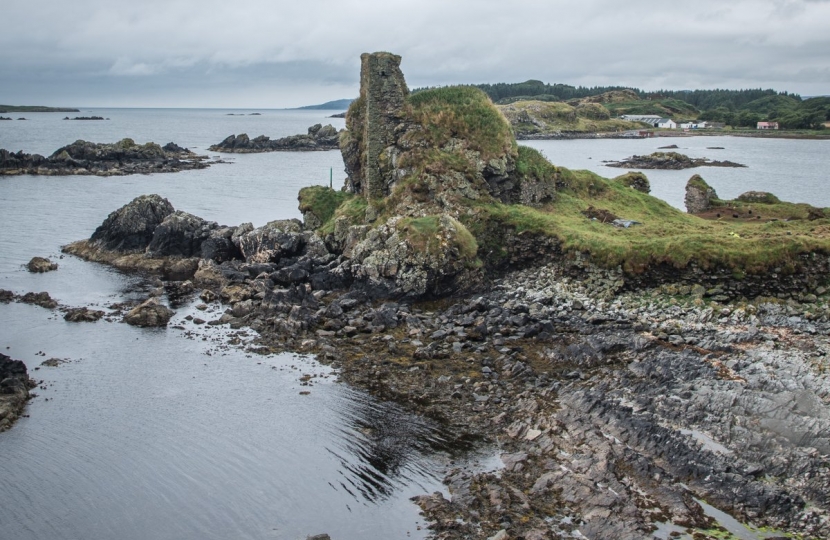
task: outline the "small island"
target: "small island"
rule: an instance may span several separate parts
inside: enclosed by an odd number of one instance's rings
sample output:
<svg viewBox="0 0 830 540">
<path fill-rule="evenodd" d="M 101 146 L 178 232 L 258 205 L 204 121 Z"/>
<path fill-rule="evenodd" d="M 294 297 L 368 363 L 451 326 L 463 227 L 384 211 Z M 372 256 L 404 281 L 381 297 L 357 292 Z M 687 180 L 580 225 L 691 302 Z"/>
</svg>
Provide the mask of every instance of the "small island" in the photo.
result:
<svg viewBox="0 0 830 540">
<path fill-rule="evenodd" d="M 279 151 L 308 151 L 335 150 L 339 149 L 339 132 L 331 125 L 316 124 L 308 128 L 308 133 L 295 135 L 278 139 L 272 140 L 267 136 L 263 135 L 250 139 L 247 134 L 231 135 L 219 143 L 208 147 L 212 151 L 230 153 L 255 153 Z"/>
<path fill-rule="evenodd" d="M 0 105 L 0 113 L 23 112 L 80 112 L 80 110 L 75 108 L 54 107 L 40 106 L 22 106 Z"/>
<path fill-rule="evenodd" d="M 71 120 L 90 121 L 109 120 L 103 117 L 97 116 L 90 116 L 88 117 L 76 117 L 72 118 L 68 117 L 65 117 L 64 120 Z"/>
<path fill-rule="evenodd" d="M 655 152 L 649 155 L 641 156 L 635 155 L 621 161 L 608 161 L 604 162 L 605 166 L 630 169 L 648 169 L 679 170 L 700 167 L 747 167 L 745 165 L 729 161 L 724 161 L 710 160 L 706 158 L 691 158 L 683 154 L 675 152 Z"/>
<path fill-rule="evenodd" d="M 0 148 L 0 176 L 29 175 L 45 175 L 54 176 L 77 175 L 115 176 L 169 172 L 206 168 L 212 163 L 207 156 L 200 156 L 171 142 L 163 147 L 155 143 L 137 144 L 131 139 L 126 138 L 116 143 L 108 144 L 94 143 L 80 140 L 58 149 L 47 158 L 38 154 L 27 154 L 21 151 L 16 153 Z"/>
</svg>

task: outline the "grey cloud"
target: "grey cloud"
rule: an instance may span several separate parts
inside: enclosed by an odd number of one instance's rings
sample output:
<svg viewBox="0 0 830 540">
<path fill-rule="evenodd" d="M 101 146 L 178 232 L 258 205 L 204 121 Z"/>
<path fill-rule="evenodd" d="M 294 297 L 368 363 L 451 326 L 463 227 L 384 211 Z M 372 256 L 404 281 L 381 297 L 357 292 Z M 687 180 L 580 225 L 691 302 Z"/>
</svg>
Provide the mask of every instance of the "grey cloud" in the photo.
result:
<svg viewBox="0 0 830 540">
<path fill-rule="evenodd" d="M 331 91 L 323 100 L 347 97 L 356 93 L 360 52 L 389 50 L 403 56 L 403 69 L 411 86 L 535 79 L 576 84 L 622 84 L 647 88 L 686 88 L 694 86 L 768 86 L 807 94 L 828 93 L 826 21 L 830 19 L 830 3 L 826 0 L 699 0 L 693 3 L 670 3 L 654 0 L 597 0 L 580 2 L 521 0 L 510 3 L 488 0 L 366 2 L 355 0 L 319 0 L 313 4 L 256 0 L 240 3 L 211 0 L 147 0 L 76 0 L 72 10 L 55 10 L 52 0 L 6 0 L 4 30 L 0 37 L 0 103 L 37 95 L 53 96 L 52 103 L 71 92 L 118 101 L 124 105 L 142 105 L 140 90 L 154 93 L 153 102 L 180 95 L 202 104 L 237 105 L 229 100 L 267 100 L 259 106 L 295 105 Z"/>
</svg>

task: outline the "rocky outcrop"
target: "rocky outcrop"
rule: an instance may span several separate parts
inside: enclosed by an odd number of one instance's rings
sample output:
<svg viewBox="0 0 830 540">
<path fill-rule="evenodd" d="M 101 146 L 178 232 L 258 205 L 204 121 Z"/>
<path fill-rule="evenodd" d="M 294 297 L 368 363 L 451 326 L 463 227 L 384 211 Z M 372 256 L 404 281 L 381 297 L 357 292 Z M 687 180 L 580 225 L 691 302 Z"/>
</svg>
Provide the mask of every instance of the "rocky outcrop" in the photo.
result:
<svg viewBox="0 0 830 540">
<path fill-rule="evenodd" d="M 54 263 L 50 260 L 46 258 L 40 257 L 33 257 L 27 264 L 26 266 L 29 272 L 36 273 L 43 273 L 51 271 L 57 270 L 59 264 Z"/>
<path fill-rule="evenodd" d="M 247 134 L 233 135 L 229 136 L 220 143 L 210 146 L 208 150 L 229 153 L 254 153 L 278 151 L 302 151 L 335 150 L 339 148 L 339 132 L 331 125 L 322 126 L 320 123 L 308 128 L 308 134 L 300 134 L 273 140 L 263 134 L 251 140 Z"/>
<path fill-rule="evenodd" d="M 131 139 L 125 139 L 113 144 L 100 144 L 79 140 L 54 152 L 51 156 L 46 157 L 36 154 L 14 153 L 0 148 L 0 175 L 81 175 L 114 176 L 170 172 L 206 168 L 211 164 L 206 156 L 198 156 L 171 143 L 163 148 L 154 143 L 137 144 Z"/>
<path fill-rule="evenodd" d="M 202 245 L 218 227 L 217 222 L 209 222 L 201 218 L 182 211 L 173 211 L 164 218 L 154 229 L 152 233 L 152 238 L 146 248 L 148 256 L 188 257 L 202 257 Z"/>
<path fill-rule="evenodd" d="M 679 170 L 704 166 L 719 167 L 745 167 L 747 166 L 729 161 L 720 161 L 710 160 L 706 158 L 691 158 L 683 154 L 675 152 L 656 152 L 646 156 L 632 156 L 624 160 L 615 162 L 611 161 L 603 162 L 606 166 L 611 167 L 635 169 L 650 169 Z"/>
<path fill-rule="evenodd" d="M 713 202 L 718 200 L 717 194 L 713 188 L 707 184 L 703 178 L 698 175 L 693 175 L 686 184 L 685 205 L 688 213 L 695 214 L 705 212 L 713 207 Z"/>
<path fill-rule="evenodd" d="M 71 308 L 66 311 L 64 318 L 67 322 L 95 322 L 101 319 L 105 313 L 100 310 L 92 310 L 86 307 L 80 308 Z"/>
<path fill-rule="evenodd" d="M 8 430 L 21 414 L 29 397 L 29 390 L 35 386 L 34 381 L 29 378 L 25 364 L 21 361 L 12 359 L 7 355 L 0 353 L 0 432 Z"/>
<path fill-rule="evenodd" d="M 168 200 L 154 194 L 140 196 L 121 208 L 109 214 L 102 224 L 95 230 L 90 239 L 94 243 L 106 250 L 124 252 L 144 251 L 152 240 L 156 229 L 174 210 Z"/>
<path fill-rule="evenodd" d="M 613 180 L 643 193 L 650 193 L 650 183 L 646 175 L 640 172 L 630 172 L 613 179 Z"/>
<path fill-rule="evenodd" d="M 167 325 L 174 313 L 172 310 L 161 304 L 157 298 L 150 298 L 128 312 L 124 316 L 123 321 L 131 325 L 141 327 L 162 327 Z"/>
</svg>

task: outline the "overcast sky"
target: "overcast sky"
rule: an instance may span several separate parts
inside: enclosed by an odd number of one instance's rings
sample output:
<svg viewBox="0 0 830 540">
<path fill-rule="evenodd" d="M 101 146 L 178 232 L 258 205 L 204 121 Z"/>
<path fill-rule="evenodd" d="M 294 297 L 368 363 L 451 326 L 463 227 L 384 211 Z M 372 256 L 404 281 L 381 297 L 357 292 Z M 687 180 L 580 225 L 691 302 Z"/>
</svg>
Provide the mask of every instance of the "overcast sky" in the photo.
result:
<svg viewBox="0 0 830 540">
<path fill-rule="evenodd" d="M 0 9 L 0 103 L 63 106 L 124 106 L 277 108 L 298 106 L 357 96 L 360 53 L 384 50 L 403 56 L 402 68 L 410 87 L 466 83 L 520 82 L 529 79 L 577 85 L 625 85 L 644 89 L 771 88 L 809 95 L 830 94 L 830 0 L 583 0 L 579 1 L 535 0 L 316 0 L 287 2 L 280 0 L 72 0 L 3 0 Z"/>
</svg>

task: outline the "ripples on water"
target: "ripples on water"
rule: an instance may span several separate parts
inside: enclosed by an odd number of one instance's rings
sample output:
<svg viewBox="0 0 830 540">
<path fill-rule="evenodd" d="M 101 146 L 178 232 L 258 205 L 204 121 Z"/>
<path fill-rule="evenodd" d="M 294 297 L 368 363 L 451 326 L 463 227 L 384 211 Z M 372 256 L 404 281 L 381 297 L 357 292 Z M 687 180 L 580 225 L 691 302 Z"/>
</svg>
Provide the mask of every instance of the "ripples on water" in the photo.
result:
<svg viewBox="0 0 830 540">
<path fill-rule="evenodd" d="M 22 419 L 0 439 L 0 538 L 24 539 L 221 539 L 302 538 L 326 531 L 338 539 L 419 538 L 425 534 L 411 496 L 443 489 L 439 478 L 452 453 L 441 427 L 334 381 L 331 372 L 310 359 L 289 355 L 258 356 L 222 346 L 231 331 L 195 325 L 183 319 L 188 313 L 216 319 L 221 311 L 205 316 L 191 304 L 180 306 L 168 330 L 140 329 L 109 322 L 70 324 L 57 313 L 21 304 L 0 305 L 0 350 L 26 362 L 33 376 L 45 382 Z M 342 185 L 342 161 L 338 152 L 225 156 L 234 163 L 185 173 L 114 178 L 78 177 L 21 177 L 0 179 L 0 287 L 18 292 L 47 291 L 64 305 L 102 307 L 147 294 L 148 281 L 70 257 L 60 259 L 60 245 L 89 236 L 110 212 L 141 194 L 156 193 L 168 198 L 175 207 L 224 224 L 255 223 L 298 216 L 296 194 L 302 186 L 328 183 L 331 169 L 337 185 Z M 233 133 L 266 134 L 274 137 L 303 132 L 310 124 L 327 121 L 320 112 L 273 112 L 256 117 L 226 117 L 222 111 L 112 111 L 102 112 L 111 122 L 71 122 L 40 115 L 0 132 L 0 147 L 47 153 L 78 138 L 107 143 L 124 137 L 203 148 Z M 22 266 L 34 255 L 53 257 L 60 265 L 58 272 L 30 275 Z M 57 368 L 34 368 L 50 357 L 70 360 Z M 299 386 L 304 373 L 317 374 L 312 387 Z"/>
</svg>

